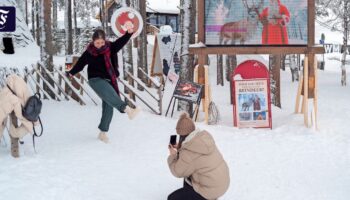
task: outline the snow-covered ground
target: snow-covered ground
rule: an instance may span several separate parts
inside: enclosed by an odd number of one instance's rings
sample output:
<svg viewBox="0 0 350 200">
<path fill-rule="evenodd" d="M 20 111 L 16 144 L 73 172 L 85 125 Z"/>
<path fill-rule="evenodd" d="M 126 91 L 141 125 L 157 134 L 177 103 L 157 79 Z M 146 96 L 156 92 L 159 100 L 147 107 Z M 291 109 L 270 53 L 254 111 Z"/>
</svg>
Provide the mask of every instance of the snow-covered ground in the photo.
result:
<svg viewBox="0 0 350 200">
<path fill-rule="evenodd" d="M 0 199 L 75 199 L 100 199 L 163 200 L 174 190 L 181 187 L 182 181 L 173 177 L 169 172 L 166 160 L 168 153 L 167 147 L 169 136 L 175 133 L 176 118 L 152 115 L 145 107 L 143 113 L 133 121 L 129 121 L 126 115 L 115 113 L 109 134 L 111 142 L 106 145 L 97 140 L 97 127 L 100 117 L 101 107 L 92 105 L 81 106 L 73 102 L 63 102 L 45 101 L 42 117 L 45 128 L 44 137 L 37 139 L 37 155 L 33 151 L 30 137 L 24 138 L 25 142 L 21 149 L 21 158 L 15 159 L 10 156 L 8 139 L 6 135 L 7 147 L 3 142 L 0 151 Z M 273 108 L 273 130 L 263 129 L 239 129 L 232 127 L 232 107 L 229 103 L 229 88 L 227 82 L 224 87 L 214 86 L 213 97 L 221 112 L 222 120 L 219 125 L 207 126 L 200 122 L 196 125 L 212 133 L 230 168 L 231 184 L 228 192 L 220 199 L 225 200 L 239 199 L 244 200 L 260 199 L 275 200 L 294 200 L 298 199 L 315 200 L 348 200 L 350 196 L 350 130 L 347 123 L 350 117 L 350 107 L 346 106 L 350 98 L 350 87 L 340 87 L 340 74 L 331 71 L 319 71 L 319 123 L 320 131 L 304 128 L 302 115 L 293 115 L 297 83 L 291 83 L 290 71 L 282 72 L 282 109 Z M 215 74 L 215 70 L 211 67 L 211 73 Z M 326 66 L 327 70 L 333 66 Z M 211 81 L 215 82 L 213 75 Z"/>
<path fill-rule="evenodd" d="M 175 133 L 176 117 L 179 113 L 173 118 L 154 115 L 144 106 L 142 115 L 130 122 L 126 116 L 115 111 L 109 134 L 110 144 L 105 144 L 97 140 L 98 128 L 101 112 L 100 106 L 89 105 L 81 106 L 72 101 L 66 102 L 44 101 L 42 119 L 44 126 L 44 135 L 36 140 L 37 154 L 33 151 L 31 137 L 24 137 L 24 145 L 20 146 L 21 158 L 15 159 L 10 156 L 9 136 L 5 133 L 5 141 L 1 141 L 0 150 L 0 200 L 36 200 L 40 199 L 75 200 L 117 200 L 121 199 L 136 200 L 163 200 L 173 191 L 182 186 L 182 180 L 176 178 L 171 175 L 166 162 L 168 154 L 167 146 L 170 135 Z M 210 131 L 230 168 L 231 183 L 229 191 L 219 200 L 350 200 L 350 129 L 348 123 L 350 116 L 350 107 L 346 106 L 350 99 L 350 87 L 340 87 L 340 62 L 326 59 L 340 54 L 326 55 L 325 71 L 318 71 L 319 79 L 319 131 L 305 128 L 303 124 L 303 116 L 293 114 L 298 83 L 292 83 L 290 70 L 281 71 L 282 109 L 273 107 L 273 129 L 239 129 L 233 127 L 232 107 L 229 101 L 229 85 L 226 81 L 224 87 L 216 86 L 216 70 L 214 66 L 210 67 L 213 98 L 221 113 L 222 119 L 218 125 L 209 126 L 201 122 L 196 123 L 198 127 Z M 33 62 L 29 59 L 37 60 L 39 56 L 24 50 L 21 56 L 5 57 L 0 52 L 0 64 L 6 66 Z M 341 35 L 326 32 L 326 43 L 341 43 Z M 64 65 L 64 57 L 54 57 L 54 63 Z M 171 92 L 167 89 L 163 104 L 168 105 Z M 317 26 L 316 39 L 325 30 Z M 201 120 L 204 113 L 200 113 Z M 239 60 L 245 59 L 242 55 Z"/>
</svg>

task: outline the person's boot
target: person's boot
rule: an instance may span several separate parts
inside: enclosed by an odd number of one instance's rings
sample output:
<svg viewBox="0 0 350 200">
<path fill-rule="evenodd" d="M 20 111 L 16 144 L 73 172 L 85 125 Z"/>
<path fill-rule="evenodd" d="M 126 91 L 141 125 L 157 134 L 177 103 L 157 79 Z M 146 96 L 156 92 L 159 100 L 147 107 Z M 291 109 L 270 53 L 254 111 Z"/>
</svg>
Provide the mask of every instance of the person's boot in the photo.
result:
<svg viewBox="0 0 350 200">
<path fill-rule="evenodd" d="M 98 136 L 98 139 L 105 143 L 108 143 L 109 141 L 109 139 L 106 133 L 107 132 L 100 132 Z"/>
<path fill-rule="evenodd" d="M 18 158 L 19 156 L 19 138 L 15 138 L 10 135 L 11 143 L 11 154 L 14 158 Z"/>
<path fill-rule="evenodd" d="M 134 109 L 128 106 L 126 106 L 125 111 L 127 114 L 130 120 L 134 119 L 139 113 L 141 110 L 141 109 L 137 107 Z"/>
</svg>

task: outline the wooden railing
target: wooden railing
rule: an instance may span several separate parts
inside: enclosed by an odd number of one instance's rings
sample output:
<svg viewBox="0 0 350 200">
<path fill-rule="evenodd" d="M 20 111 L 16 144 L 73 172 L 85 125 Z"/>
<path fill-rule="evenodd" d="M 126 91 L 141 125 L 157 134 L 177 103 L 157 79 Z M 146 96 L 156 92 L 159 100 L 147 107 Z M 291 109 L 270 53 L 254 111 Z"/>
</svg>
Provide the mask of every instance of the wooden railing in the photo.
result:
<svg viewBox="0 0 350 200">
<path fill-rule="evenodd" d="M 89 101 L 96 105 L 98 105 L 97 97 L 87 83 L 88 81 L 86 77 L 81 73 L 73 77 L 71 80 L 66 77 L 64 70 L 62 66 L 55 66 L 52 71 L 50 71 L 40 63 L 39 63 L 25 69 L 22 75 L 30 89 L 35 93 L 40 93 L 42 97 L 49 100 L 64 101 L 75 100 L 81 105 L 86 105 Z M 163 86 L 152 78 L 146 72 L 139 68 L 140 71 L 147 80 L 147 84 L 143 83 L 141 80 L 130 73 L 126 71 L 127 79 L 129 81 L 118 79 L 125 89 L 126 89 L 127 93 L 121 92 L 121 96 L 125 98 L 127 102 L 136 107 L 136 101 L 140 101 L 156 114 L 161 115 L 162 113 L 162 104 Z M 6 73 L 16 73 L 20 75 L 20 72 L 11 70 L 13 71 Z M 136 83 L 134 87 L 130 83 L 131 81 Z M 136 87 L 141 87 L 143 91 L 139 91 Z M 132 99 L 136 96 L 135 100 Z M 150 87 L 146 86 L 150 84 Z"/>
</svg>

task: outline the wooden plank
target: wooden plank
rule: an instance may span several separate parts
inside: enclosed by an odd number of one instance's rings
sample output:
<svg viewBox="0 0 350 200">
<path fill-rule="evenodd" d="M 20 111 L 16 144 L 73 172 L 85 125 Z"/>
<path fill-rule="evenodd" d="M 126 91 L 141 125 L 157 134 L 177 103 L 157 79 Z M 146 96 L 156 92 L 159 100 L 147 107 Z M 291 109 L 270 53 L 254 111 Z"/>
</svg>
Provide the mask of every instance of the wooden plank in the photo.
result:
<svg viewBox="0 0 350 200">
<path fill-rule="evenodd" d="M 160 100 L 152 94 L 151 91 L 150 92 L 145 84 L 144 86 L 144 83 L 140 81 L 130 73 L 128 72 L 126 72 L 129 77 L 130 77 L 139 84 L 139 86 L 143 87 L 143 88 L 152 98 L 158 102 Z"/>
<path fill-rule="evenodd" d="M 90 94 L 84 87 L 83 82 L 81 83 L 80 84 L 78 78 L 73 76 L 73 79 L 77 82 L 75 83 L 79 84 L 79 87 L 81 91 L 85 91 L 85 92 L 88 96 L 93 102 L 97 107 L 98 103 L 93 99 L 92 95 L 90 95 Z M 81 97 L 83 96 L 82 93 L 82 92 L 80 93 Z"/>
<path fill-rule="evenodd" d="M 64 81 L 68 87 L 72 90 L 72 92 L 76 94 L 79 99 L 81 105 L 86 105 L 86 102 L 82 99 L 84 98 L 80 97 L 79 92 L 70 82 L 67 78 L 63 73 L 63 72 L 58 69 L 54 67 L 53 69 L 58 72 L 59 76 L 61 76 Z"/>
<path fill-rule="evenodd" d="M 151 83 L 157 88 L 161 88 L 162 87 L 160 83 L 155 82 L 152 78 L 152 77 L 149 76 L 142 68 L 138 68 L 139 71 L 143 74 L 144 74 L 145 77 L 150 80 Z"/>
<path fill-rule="evenodd" d="M 154 76 L 155 75 L 154 70 L 154 68 L 156 63 L 158 46 L 158 42 L 157 35 L 155 35 L 154 45 L 153 50 L 152 60 L 151 67 L 151 76 Z"/>
<path fill-rule="evenodd" d="M 125 87 L 130 91 L 134 93 L 137 98 L 138 96 L 139 100 L 140 100 L 149 108 L 155 113 L 159 115 L 161 114 L 161 113 L 157 111 L 144 100 L 141 96 L 137 94 L 137 91 L 133 88 L 129 86 L 124 81 L 120 79 L 117 80 L 125 86 L 123 87 Z M 123 94 L 124 98 L 126 95 L 124 96 Z"/>
<path fill-rule="evenodd" d="M 69 95 L 67 94 L 66 93 L 59 83 L 57 83 L 57 82 L 51 73 L 47 68 L 43 67 L 39 64 L 39 67 L 45 71 L 45 72 L 54 83 L 58 88 L 59 89 L 58 94 L 59 96 L 61 93 L 65 96 L 66 100 L 69 100 Z"/>
<path fill-rule="evenodd" d="M 194 82 L 197 83 L 198 83 L 198 65 L 197 65 L 194 70 Z"/>
<path fill-rule="evenodd" d="M 59 101 L 62 101 L 63 100 L 61 96 L 59 95 L 58 94 L 48 81 L 42 76 L 40 71 L 37 69 L 34 70 L 37 74 L 47 86 L 51 91 L 52 92 L 53 92 L 56 97 Z"/>
<path fill-rule="evenodd" d="M 302 91 L 303 83 L 303 74 L 301 74 L 299 78 L 298 89 L 296 99 L 295 110 L 295 114 L 301 113 L 299 111 L 300 107 L 301 91 Z"/>
<path fill-rule="evenodd" d="M 205 123 L 208 124 L 209 116 L 209 105 L 210 101 L 209 92 L 209 66 L 207 65 L 203 68 L 205 68 L 205 94 L 204 103 L 205 119 Z"/>
<path fill-rule="evenodd" d="M 314 121 L 315 129 L 318 130 L 318 82 L 317 65 L 317 58 L 315 55 L 314 69 L 315 73 L 314 71 L 315 82 L 314 95 L 315 95 L 313 100 L 314 106 L 314 116 L 315 114 Z"/>
<path fill-rule="evenodd" d="M 282 54 L 280 53 L 287 54 L 307 54 L 312 53 L 317 54 L 321 54 L 325 53 L 324 47 L 314 46 L 310 47 L 304 46 L 297 47 L 299 46 L 284 47 L 272 46 L 258 46 L 260 47 L 254 46 L 230 46 L 226 46 L 217 47 L 213 46 L 210 46 L 206 47 L 192 47 L 189 49 L 189 53 L 192 54 L 198 54 L 199 56 L 199 63 L 201 60 L 201 55 L 216 54 L 230 55 L 243 54 Z"/>
<path fill-rule="evenodd" d="M 197 24 L 198 28 L 198 42 L 202 42 L 205 43 L 205 1 L 203 0 L 199 0 L 197 1 L 198 13 L 198 20 Z"/>
<path fill-rule="evenodd" d="M 51 96 L 41 87 L 40 83 L 38 83 L 33 75 L 29 72 L 27 74 L 33 81 L 37 88 L 37 93 L 41 94 L 40 93 L 40 91 L 42 91 L 44 95 L 45 98 L 45 95 L 48 99 L 52 100 Z"/>
<path fill-rule="evenodd" d="M 313 47 L 315 43 L 315 10 L 315 0 L 308 0 L 308 47 Z"/>
<path fill-rule="evenodd" d="M 303 81 L 304 85 L 303 84 L 304 89 L 303 102 L 304 108 L 303 112 L 304 114 L 304 125 L 307 127 L 309 127 L 308 118 L 308 63 L 309 65 L 308 58 L 309 60 L 308 55 L 306 55 L 304 61 L 304 83 Z"/>
</svg>

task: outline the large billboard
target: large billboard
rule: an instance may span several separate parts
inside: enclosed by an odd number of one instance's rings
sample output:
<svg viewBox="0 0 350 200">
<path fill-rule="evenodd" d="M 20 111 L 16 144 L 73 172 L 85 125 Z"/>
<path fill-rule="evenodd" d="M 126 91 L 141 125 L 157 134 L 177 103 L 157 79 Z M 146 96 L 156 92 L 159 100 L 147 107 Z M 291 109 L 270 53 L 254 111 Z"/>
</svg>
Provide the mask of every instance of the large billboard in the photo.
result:
<svg viewBox="0 0 350 200">
<path fill-rule="evenodd" d="M 307 0 L 205 0 L 205 41 L 206 45 L 270 45 L 274 46 L 303 45 L 307 45 L 308 41 L 308 13 Z"/>
</svg>

